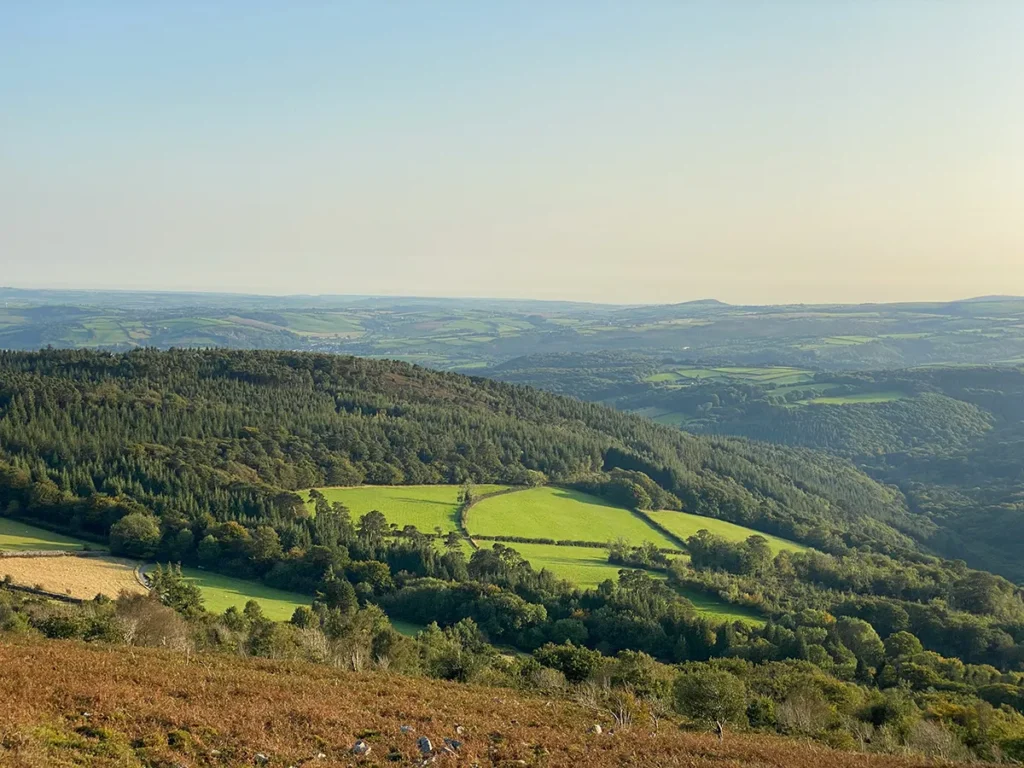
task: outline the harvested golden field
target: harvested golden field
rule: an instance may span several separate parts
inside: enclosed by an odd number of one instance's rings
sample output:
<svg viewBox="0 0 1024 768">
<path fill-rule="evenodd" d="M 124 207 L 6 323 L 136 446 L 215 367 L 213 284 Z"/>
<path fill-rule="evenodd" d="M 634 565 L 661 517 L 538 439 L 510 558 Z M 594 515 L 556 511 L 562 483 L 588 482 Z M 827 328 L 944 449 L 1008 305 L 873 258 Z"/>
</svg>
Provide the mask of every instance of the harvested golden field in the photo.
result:
<svg viewBox="0 0 1024 768">
<path fill-rule="evenodd" d="M 109 557 L 85 557 L 63 556 L 59 557 L 10 557 L 0 558 L 0 579 L 9 574 L 16 585 L 41 588 L 49 592 L 81 599 L 92 599 L 99 593 L 115 598 L 123 591 L 142 593 L 146 591 L 135 578 L 134 569 L 137 564 L 132 561 Z"/>
<path fill-rule="evenodd" d="M 225 656 L 184 657 L 165 650 L 108 648 L 64 641 L 0 640 L 0 766 L 67 766 L 290 766 L 324 754 L 311 765 L 421 765 L 416 739 L 425 736 L 442 749 L 444 736 L 464 742 L 457 755 L 440 756 L 435 765 L 616 767 L 627 766 L 685 766 L 689 768 L 825 768 L 907 768 L 929 764 L 922 760 L 831 751 L 823 746 L 766 736 L 729 734 L 721 745 L 713 735 L 681 731 L 671 722 L 663 721 L 657 734 L 646 717 L 638 715 L 631 728 L 615 730 L 610 714 L 563 701 L 523 695 L 504 689 L 476 687 L 378 673 L 356 674 L 308 664 L 246 660 Z M 371 753 L 357 758 L 349 751 L 360 737 L 371 747 Z M 603 734 L 588 733 L 594 722 L 603 725 Z"/>
</svg>

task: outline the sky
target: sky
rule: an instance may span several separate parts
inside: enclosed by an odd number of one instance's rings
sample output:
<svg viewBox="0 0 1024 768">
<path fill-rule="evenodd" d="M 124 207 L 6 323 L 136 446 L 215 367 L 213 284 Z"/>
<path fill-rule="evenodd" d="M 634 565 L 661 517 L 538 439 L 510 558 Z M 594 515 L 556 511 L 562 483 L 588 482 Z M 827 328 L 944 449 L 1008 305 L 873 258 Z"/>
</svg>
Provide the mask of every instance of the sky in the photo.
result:
<svg viewBox="0 0 1024 768">
<path fill-rule="evenodd" d="M 977 295 L 1024 294 L 1024 6 L 1020 0 L 777 0 L 638 2 L 347 2 L 0 0 L 0 286 L 503 297 L 661 303 L 706 298 L 742 303 L 944 300 Z"/>
</svg>

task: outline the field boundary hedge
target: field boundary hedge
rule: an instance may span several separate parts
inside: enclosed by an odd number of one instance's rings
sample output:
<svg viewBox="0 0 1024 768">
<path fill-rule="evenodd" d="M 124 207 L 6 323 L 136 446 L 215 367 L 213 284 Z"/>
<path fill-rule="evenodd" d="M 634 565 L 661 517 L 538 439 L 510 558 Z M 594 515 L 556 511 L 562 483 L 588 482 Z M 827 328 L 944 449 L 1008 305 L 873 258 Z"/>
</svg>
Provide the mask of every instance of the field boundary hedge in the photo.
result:
<svg viewBox="0 0 1024 768">
<path fill-rule="evenodd" d="M 64 594 L 42 590 L 32 587 L 11 582 L 0 582 L 0 589 L 4 588 L 61 601 L 74 604 L 83 604 L 90 601 L 83 599 L 74 597 Z"/>
<path fill-rule="evenodd" d="M 476 535 L 475 538 L 484 541 L 489 541 L 503 543 L 518 543 L 570 547 L 576 547 L 600 549 L 610 549 L 610 542 L 597 542 L 589 540 L 556 540 L 548 538 L 537 538 L 495 535 Z M 684 554 L 677 549 L 657 548 L 660 553 L 668 555 L 677 555 Z"/>
<path fill-rule="evenodd" d="M 21 550 L 17 551 L 11 550 L 2 550 L 0 553 L 0 559 L 9 558 L 80 557 L 96 557 L 109 556 L 108 552 L 89 550 Z"/>
<path fill-rule="evenodd" d="M 683 538 L 667 529 L 666 527 L 652 518 L 643 510 L 633 508 L 632 512 L 638 517 L 647 523 L 651 527 L 660 532 L 681 547 L 683 552 L 687 552 L 688 550 L 686 542 Z"/>
<path fill-rule="evenodd" d="M 467 515 L 470 509 L 481 501 L 494 497 L 522 491 L 528 488 L 525 486 L 515 486 L 504 490 L 496 491 L 471 498 L 470 500 L 462 503 L 456 513 L 456 525 L 461 535 L 468 540 L 473 549 L 480 549 L 473 537 L 469 534 L 467 524 Z M 487 537 L 477 537 L 476 538 L 484 539 Z"/>
</svg>

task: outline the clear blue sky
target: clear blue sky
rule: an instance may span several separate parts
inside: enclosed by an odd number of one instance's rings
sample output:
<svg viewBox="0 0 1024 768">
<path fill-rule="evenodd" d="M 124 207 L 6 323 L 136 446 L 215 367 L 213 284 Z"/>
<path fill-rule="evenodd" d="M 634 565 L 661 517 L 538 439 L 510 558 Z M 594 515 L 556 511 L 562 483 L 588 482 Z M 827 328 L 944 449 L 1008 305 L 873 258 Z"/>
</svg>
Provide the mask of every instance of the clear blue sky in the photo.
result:
<svg viewBox="0 0 1024 768">
<path fill-rule="evenodd" d="M 844 0 L 664 2 L 121 2 L 0 0 L 0 285 L 110 287 L 328 293 L 506 296 L 633 302 L 715 298 L 739 302 L 900 300 L 1024 291 L 1024 1 Z"/>
</svg>

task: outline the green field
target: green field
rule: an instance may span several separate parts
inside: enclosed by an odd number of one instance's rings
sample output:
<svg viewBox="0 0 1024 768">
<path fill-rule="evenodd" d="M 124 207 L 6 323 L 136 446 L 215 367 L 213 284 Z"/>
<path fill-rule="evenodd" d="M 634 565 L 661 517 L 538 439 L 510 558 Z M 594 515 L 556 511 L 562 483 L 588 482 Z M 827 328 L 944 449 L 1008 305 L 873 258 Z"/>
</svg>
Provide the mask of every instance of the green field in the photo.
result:
<svg viewBox="0 0 1024 768">
<path fill-rule="evenodd" d="M 670 384 L 690 380 L 694 381 L 705 380 L 732 380 L 750 383 L 794 384 L 812 380 L 813 372 L 798 368 L 779 366 L 755 367 L 741 367 L 727 366 L 715 368 L 682 367 L 657 372 L 648 376 L 644 380 L 650 383 Z"/>
<path fill-rule="evenodd" d="M 874 337 L 862 336 L 842 336 L 828 337 L 823 340 L 825 344 L 844 346 L 857 345 L 867 343 L 874 341 Z"/>
<path fill-rule="evenodd" d="M 78 550 L 88 547 L 95 549 L 105 549 L 105 547 L 55 533 L 6 518 L 0 517 L 0 550 L 15 551 L 56 550 Z"/>
<path fill-rule="evenodd" d="M 601 530 L 601 542 L 621 537 L 634 541 L 653 540 L 660 546 L 673 547 L 672 542 L 625 510 L 604 503 L 596 498 L 557 488 L 539 488 L 503 495 L 481 502 L 471 511 L 474 515 L 486 504 L 523 497 L 526 504 L 502 505 L 487 511 L 488 516 L 523 510 L 543 528 L 542 536 L 563 539 L 586 539 Z M 205 609 L 220 614 L 233 605 L 241 611 L 248 600 L 257 600 L 267 617 L 277 621 L 288 621 L 297 606 L 311 604 L 313 597 L 267 587 L 259 582 L 235 578 L 196 568 L 184 567 L 183 574 L 202 589 Z M 619 567 L 607 563 L 607 549 L 599 548 L 512 543 L 508 545 L 520 552 L 538 570 L 545 568 L 583 588 L 594 587 L 606 579 L 617 580 Z M 438 516 L 432 504 L 456 509 L 457 486 L 411 486 L 341 489 L 324 489 L 325 494 L 343 492 L 349 498 L 343 500 L 356 512 L 352 497 L 368 505 L 363 512 L 375 508 L 385 511 L 380 500 L 389 501 L 412 521 L 414 513 Z M 85 546 L 99 546 L 0 517 L 0 549 L 15 550 L 79 549 Z M 687 595 L 702 612 L 725 619 L 749 620 L 750 616 L 732 606 L 701 595 Z M 394 625 L 402 634 L 414 635 L 423 628 L 395 620 Z M 674 512 L 656 514 L 681 516 L 726 526 L 731 524 Z M 478 493 L 496 490 L 502 486 L 477 486 Z M 471 553 L 467 541 L 463 549 L 468 558 Z M 553 525 L 544 523 L 546 513 Z M 782 546 L 799 547 L 784 541 Z M 481 542 L 483 548 L 491 545 L 487 542 Z"/>
<path fill-rule="evenodd" d="M 610 564 L 608 560 L 608 549 L 601 548 L 515 543 L 504 544 L 519 552 L 531 565 L 537 571 L 546 568 L 560 578 L 565 579 L 583 588 L 595 587 L 606 579 L 617 581 L 621 566 Z M 482 548 L 489 546 L 491 542 L 480 542 Z M 659 573 L 658 578 L 664 578 Z"/>
<path fill-rule="evenodd" d="M 391 619 L 390 621 L 393 628 L 399 633 L 408 637 L 414 637 L 420 632 L 425 629 L 425 626 L 405 621 L 395 619 Z"/>
<path fill-rule="evenodd" d="M 700 613 L 725 622 L 741 621 L 750 624 L 764 624 L 765 620 L 764 616 L 753 610 L 727 603 L 717 598 L 695 590 L 679 589 L 679 593 L 691 601 Z"/>
<path fill-rule="evenodd" d="M 811 400 L 801 401 L 802 404 L 821 405 L 839 405 L 890 402 L 907 398 L 907 394 L 897 391 L 875 392 L 836 396 L 817 397 Z"/>
<path fill-rule="evenodd" d="M 213 572 L 185 566 L 182 570 L 184 576 L 201 588 L 204 599 L 204 605 L 207 610 L 216 613 L 222 613 L 232 605 L 241 611 L 250 599 L 258 602 L 268 618 L 277 621 L 288 621 L 297 606 L 312 604 L 312 598 L 308 596 L 267 587 L 258 582 L 225 576 Z"/>
<path fill-rule="evenodd" d="M 407 525 L 413 525 L 422 532 L 431 534 L 438 526 L 445 532 L 457 529 L 458 497 L 461 487 L 454 485 L 412 485 L 408 486 L 387 486 L 331 487 L 318 489 L 329 502 L 339 501 L 349 508 L 354 521 L 371 510 L 380 511 L 392 523 L 400 529 Z M 474 491 L 479 495 L 496 492 L 508 488 L 500 485 L 474 485 Z"/>
<path fill-rule="evenodd" d="M 606 579 L 617 581 L 621 566 L 609 564 L 607 550 L 603 548 L 578 547 L 534 544 L 511 543 L 506 545 L 514 549 L 530 562 L 535 570 L 548 569 L 557 576 L 584 588 L 594 588 Z M 693 590 L 680 590 L 681 594 L 691 601 L 700 613 L 725 621 L 743 621 L 749 623 L 763 623 L 764 618 L 755 611 L 732 605 L 714 597 Z M 662 573 L 652 572 L 651 577 L 658 579 L 666 578 Z"/>
<path fill-rule="evenodd" d="M 809 392 L 813 392 L 817 395 L 835 388 L 842 385 L 834 383 L 813 383 L 807 382 L 801 383 L 789 384 L 777 387 L 768 391 L 772 395 L 785 395 L 794 391 Z"/>
<path fill-rule="evenodd" d="M 592 496 L 566 489 L 551 487 L 541 487 L 493 497 L 479 502 L 468 512 L 467 527 L 470 534 L 563 540 L 593 541 L 603 543 L 623 538 L 635 544 L 651 541 L 661 548 L 676 548 L 676 544 L 629 511 Z"/>
<path fill-rule="evenodd" d="M 288 330 L 299 334 L 320 335 L 328 336 L 335 335 L 357 335 L 363 331 L 356 318 L 349 318 L 344 315 L 335 313 L 319 313 L 283 312 L 281 316 Z"/>
<path fill-rule="evenodd" d="M 288 622 L 297 607 L 311 605 L 313 598 L 309 596 L 268 587 L 258 582 L 234 578 L 195 568 L 186 567 L 181 570 L 187 579 L 197 584 L 202 590 L 206 610 L 215 613 L 222 613 L 232 605 L 241 611 L 249 600 L 256 600 L 260 605 L 265 616 L 273 621 Z M 392 626 L 401 634 L 412 637 L 425 627 L 392 619 Z"/>
<path fill-rule="evenodd" d="M 676 511 L 665 510 L 644 513 L 675 535 L 685 540 L 702 529 L 732 542 L 741 542 L 753 535 L 761 536 L 766 539 L 774 554 L 783 551 L 801 552 L 809 550 L 806 546 L 722 520 Z"/>
</svg>

